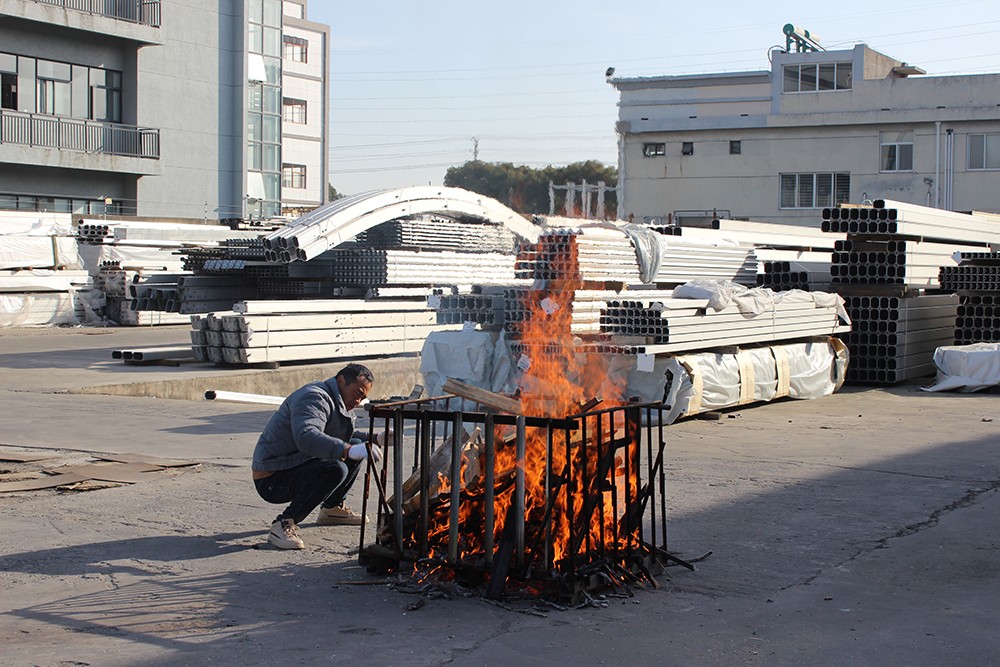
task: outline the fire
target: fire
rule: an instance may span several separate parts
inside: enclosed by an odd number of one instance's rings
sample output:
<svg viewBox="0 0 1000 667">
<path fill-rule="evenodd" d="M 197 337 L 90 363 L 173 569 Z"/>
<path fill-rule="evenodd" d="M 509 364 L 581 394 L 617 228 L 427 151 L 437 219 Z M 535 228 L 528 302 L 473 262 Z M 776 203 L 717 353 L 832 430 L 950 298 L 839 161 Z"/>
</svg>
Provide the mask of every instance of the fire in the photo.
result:
<svg viewBox="0 0 1000 667">
<path fill-rule="evenodd" d="M 519 401 L 524 416 L 560 420 L 592 410 L 596 413 L 576 418 L 578 429 L 528 427 L 525 431 L 524 482 L 524 546 L 527 563 L 552 564 L 586 562 L 588 553 L 618 551 L 638 545 L 638 527 L 625 530 L 626 514 L 635 510 L 626 506 L 626 499 L 638 498 L 638 447 L 621 410 L 606 413 L 601 410 L 623 405 L 624 379 L 616 378 L 607 356 L 594 353 L 578 353 L 571 329 L 575 293 L 580 283 L 569 280 L 549 282 L 547 290 L 526 290 L 522 306 L 528 317 L 521 324 L 519 342 L 523 351 Z M 427 534 L 431 558 L 443 558 L 448 551 L 451 504 L 459 503 L 458 558 L 487 558 L 485 479 L 480 469 L 483 434 L 478 430 L 462 435 L 461 488 L 452 490 L 448 476 L 439 474 Z M 519 467 L 514 426 L 495 426 L 494 492 L 492 544 L 494 549 L 510 536 L 507 527 L 516 493 L 515 474 Z M 569 245 L 567 263 L 573 265 L 575 245 Z"/>
</svg>

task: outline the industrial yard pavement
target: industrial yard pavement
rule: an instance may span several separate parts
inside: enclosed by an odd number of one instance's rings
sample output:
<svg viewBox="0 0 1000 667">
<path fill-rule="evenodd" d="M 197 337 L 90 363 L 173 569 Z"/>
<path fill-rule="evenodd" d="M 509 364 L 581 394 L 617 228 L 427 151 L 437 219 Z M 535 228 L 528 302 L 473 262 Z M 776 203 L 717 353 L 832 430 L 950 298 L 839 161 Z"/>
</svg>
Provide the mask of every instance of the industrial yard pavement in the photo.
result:
<svg viewBox="0 0 1000 667">
<path fill-rule="evenodd" d="M 673 566 L 659 590 L 641 589 L 631 598 L 608 598 L 606 606 L 528 614 L 488 604 L 475 596 L 423 600 L 389 587 L 357 566 L 358 528 L 303 525 L 304 551 L 279 551 L 265 545 L 266 529 L 276 510 L 257 497 L 249 478 L 249 460 L 257 434 L 270 414 L 268 406 L 73 392 L 94 385 L 121 385 L 146 379 L 169 382 L 239 373 L 200 365 L 172 369 L 112 364 L 108 350 L 124 339 L 154 346 L 183 341 L 184 331 L 0 331 L 0 445 L 52 454 L 58 462 L 85 462 L 91 453 L 133 453 L 201 461 L 200 467 L 164 470 L 137 484 L 85 491 L 41 490 L 0 495 L 0 665 L 236 665 L 362 662 L 379 665 L 640 664 L 667 665 L 1000 665 L 996 622 L 1000 583 L 1000 399 L 996 394 L 928 394 L 911 385 L 883 388 L 847 388 L 832 397 L 745 407 L 715 421 L 691 420 L 666 429 L 670 548 L 688 559 L 712 551 L 693 573 Z M 361 505 L 357 487 L 348 503 Z"/>
</svg>

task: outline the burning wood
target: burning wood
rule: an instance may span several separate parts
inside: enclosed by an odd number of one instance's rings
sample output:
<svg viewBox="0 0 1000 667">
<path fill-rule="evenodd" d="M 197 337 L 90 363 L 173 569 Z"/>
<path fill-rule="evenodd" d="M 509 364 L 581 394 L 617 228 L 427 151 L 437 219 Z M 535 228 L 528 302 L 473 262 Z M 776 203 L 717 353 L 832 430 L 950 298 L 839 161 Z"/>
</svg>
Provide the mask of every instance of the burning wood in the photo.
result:
<svg viewBox="0 0 1000 667">
<path fill-rule="evenodd" d="M 521 357 L 521 391 L 517 400 L 449 379 L 444 389 L 479 406 L 473 410 L 441 409 L 442 401 L 428 400 L 370 408 L 373 423 L 383 419 L 399 437 L 392 453 L 393 488 L 380 503 L 376 544 L 366 547 L 362 530 L 362 562 L 376 569 L 397 570 L 406 562 L 445 565 L 454 576 L 486 585 L 488 597 L 499 597 L 510 582 L 523 582 L 575 599 L 590 588 L 653 580 L 667 557 L 664 485 L 664 442 L 660 403 L 630 404 L 620 395 L 625 384 L 619 369 L 600 354 L 576 354 L 571 329 L 574 286 L 569 283 L 531 294 L 523 302 L 530 314 L 522 323 L 519 342 L 526 347 L 547 346 L 551 354 Z M 415 468 L 407 478 L 403 472 L 403 451 L 411 443 Z"/>
</svg>

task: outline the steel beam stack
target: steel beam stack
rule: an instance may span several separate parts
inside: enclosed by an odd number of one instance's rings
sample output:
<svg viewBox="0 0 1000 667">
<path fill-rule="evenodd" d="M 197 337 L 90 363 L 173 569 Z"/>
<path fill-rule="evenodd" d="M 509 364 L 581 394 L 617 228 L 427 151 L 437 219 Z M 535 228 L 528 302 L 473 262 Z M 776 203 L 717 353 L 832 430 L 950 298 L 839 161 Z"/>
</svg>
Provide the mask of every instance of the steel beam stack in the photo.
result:
<svg viewBox="0 0 1000 667">
<path fill-rule="evenodd" d="M 973 252 L 979 247 L 965 244 L 958 241 L 947 243 L 926 242 L 909 239 L 890 239 L 865 237 L 860 235 L 851 235 L 848 240 L 837 242 L 831 267 L 832 281 L 839 284 L 895 284 L 918 288 L 941 288 L 939 277 L 941 267 L 953 263 L 954 252 Z"/>
<path fill-rule="evenodd" d="M 161 311 L 185 314 L 199 314 L 232 307 L 233 303 L 250 298 L 256 298 L 257 290 L 255 286 L 249 284 L 241 277 L 181 274 L 157 274 L 143 279 L 137 275 L 130 289 L 133 300 L 132 309 L 138 311 Z"/>
<path fill-rule="evenodd" d="M 985 246 L 997 242 L 997 232 L 998 224 L 992 216 L 960 213 L 889 200 L 875 200 L 871 206 L 850 205 L 823 210 L 822 230 L 834 233 L 845 233 L 849 236 L 869 236 L 920 239 L 931 241 L 958 242 L 967 244 Z"/>
<path fill-rule="evenodd" d="M 940 280 L 943 287 L 959 293 L 959 303 L 955 328 L 955 345 L 962 345 L 982 342 L 987 343 L 1000 342 L 1000 252 L 961 252 L 959 265 L 941 267 Z"/>
<path fill-rule="evenodd" d="M 440 218 L 421 217 L 414 219 L 402 219 L 383 223 L 357 235 L 356 240 L 359 245 L 380 249 L 441 250 L 478 253 L 491 252 L 509 254 L 514 252 L 516 243 L 514 234 L 502 226 L 493 224 L 471 224 Z"/>
<path fill-rule="evenodd" d="M 991 243 L 1000 241 L 1000 225 L 984 216 L 969 215 L 892 201 L 876 200 L 872 206 L 851 205 L 824 210 L 823 229 L 836 233 L 847 233 L 847 239 L 837 243 L 832 267 L 833 281 L 845 297 L 846 307 L 853 321 L 853 331 L 845 339 L 851 354 L 847 380 L 857 382 L 890 384 L 934 373 L 933 354 L 937 346 L 954 344 L 959 304 L 958 296 L 941 292 L 951 287 L 941 277 L 949 274 L 947 267 L 955 265 L 955 253 L 978 253 Z"/>
<path fill-rule="evenodd" d="M 620 230 L 601 227 L 557 229 L 541 235 L 536 247 L 522 249 L 518 256 L 518 276 L 533 279 L 567 281 L 576 283 L 609 282 L 639 285 L 643 284 L 635 247 L 627 235 Z M 714 244 L 691 241 L 663 235 L 660 244 L 659 269 L 650 282 L 665 286 L 682 284 L 698 278 L 728 280 L 747 285 L 756 284 L 757 260 L 752 246 L 737 244 Z"/>
<path fill-rule="evenodd" d="M 933 354 L 937 346 L 954 344 L 955 322 L 960 298 L 952 294 L 923 295 L 903 297 L 851 296 L 845 297 L 845 306 L 852 317 L 853 330 L 843 338 L 852 355 L 847 374 L 848 381 L 868 383 L 894 383 L 934 373 Z"/>
<path fill-rule="evenodd" d="M 770 288 L 775 291 L 785 291 L 796 289 L 807 291 L 829 291 L 831 287 L 831 275 L 830 254 L 827 253 L 827 262 L 820 261 L 816 262 L 787 260 L 761 262 L 763 271 L 757 275 L 757 285 Z M 763 256 L 766 251 L 758 250 L 758 254 Z"/>
<path fill-rule="evenodd" d="M 409 353 L 419 352 L 429 332 L 461 328 L 461 326 L 437 324 L 435 312 L 423 302 L 388 300 L 344 300 L 273 301 L 244 301 L 236 304 L 233 310 L 191 317 L 192 350 L 197 360 L 231 364 L 251 364 Z"/>
<path fill-rule="evenodd" d="M 310 281 L 345 287 L 362 286 L 366 287 L 398 285 L 471 284 L 508 284 L 514 281 L 515 256 L 496 253 L 476 253 L 441 251 L 386 250 L 370 248 L 333 249 L 309 261 L 289 264 L 287 268 L 288 279 Z"/>
</svg>

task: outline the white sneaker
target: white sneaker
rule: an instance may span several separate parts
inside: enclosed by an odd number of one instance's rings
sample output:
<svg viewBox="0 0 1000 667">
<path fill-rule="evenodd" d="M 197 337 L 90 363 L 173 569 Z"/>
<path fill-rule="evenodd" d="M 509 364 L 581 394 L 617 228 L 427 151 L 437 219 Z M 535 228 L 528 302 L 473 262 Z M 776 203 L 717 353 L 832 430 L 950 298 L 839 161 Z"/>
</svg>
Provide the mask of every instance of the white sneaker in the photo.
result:
<svg viewBox="0 0 1000 667">
<path fill-rule="evenodd" d="M 316 522 L 319 525 L 361 525 L 363 517 L 344 505 L 342 504 L 333 508 L 320 507 Z"/>
<path fill-rule="evenodd" d="M 271 526 L 268 538 L 268 542 L 280 549 L 300 549 L 304 548 L 304 543 L 298 534 L 298 528 L 293 519 L 287 518 L 280 521 L 275 521 Z"/>
</svg>

